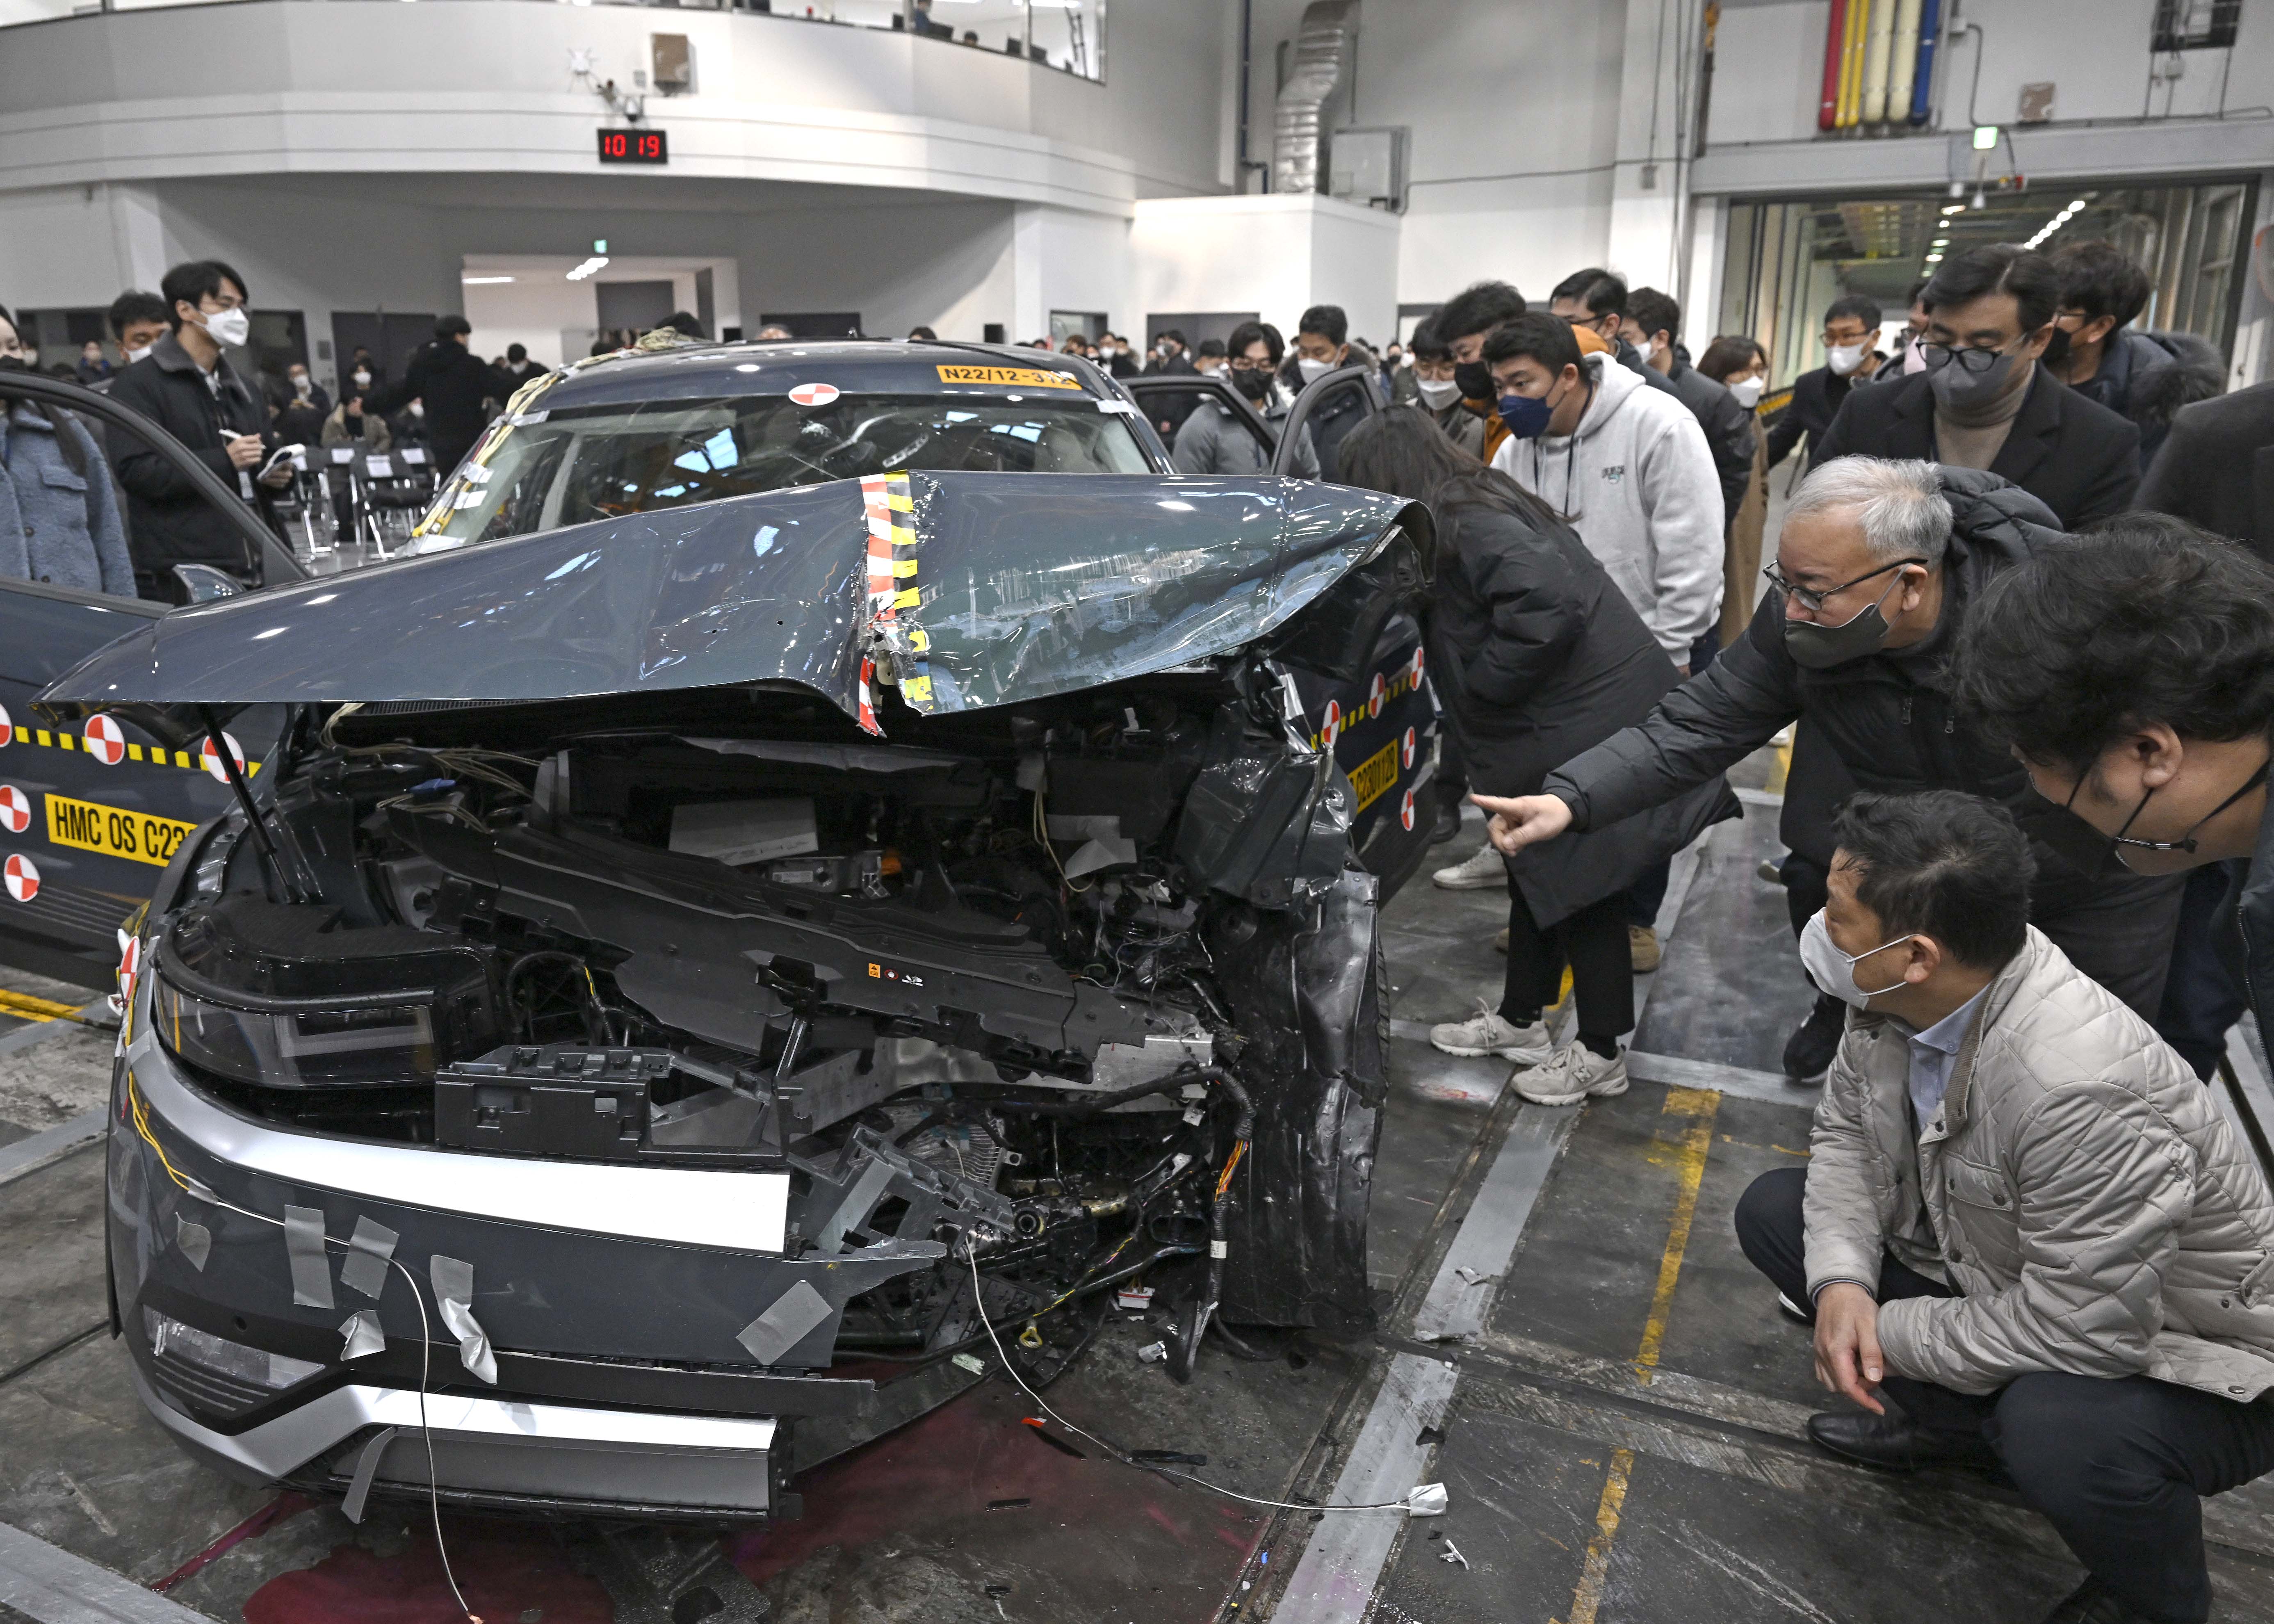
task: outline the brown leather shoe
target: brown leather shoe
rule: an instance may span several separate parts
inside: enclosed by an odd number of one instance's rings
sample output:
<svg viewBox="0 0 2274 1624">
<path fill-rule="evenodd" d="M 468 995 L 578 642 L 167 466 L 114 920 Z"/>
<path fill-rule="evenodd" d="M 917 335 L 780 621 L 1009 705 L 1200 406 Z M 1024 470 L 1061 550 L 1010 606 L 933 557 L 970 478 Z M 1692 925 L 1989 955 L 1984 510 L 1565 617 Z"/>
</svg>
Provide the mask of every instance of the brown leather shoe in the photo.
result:
<svg viewBox="0 0 2274 1624">
<path fill-rule="evenodd" d="M 1630 924 L 1629 931 L 1631 967 L 1634 974 L 1642 974 L 1654 973 L 1660 966 L 1662 956 L 1660 945 L 1655 930 L 1648 927 Z"/>
</svg>

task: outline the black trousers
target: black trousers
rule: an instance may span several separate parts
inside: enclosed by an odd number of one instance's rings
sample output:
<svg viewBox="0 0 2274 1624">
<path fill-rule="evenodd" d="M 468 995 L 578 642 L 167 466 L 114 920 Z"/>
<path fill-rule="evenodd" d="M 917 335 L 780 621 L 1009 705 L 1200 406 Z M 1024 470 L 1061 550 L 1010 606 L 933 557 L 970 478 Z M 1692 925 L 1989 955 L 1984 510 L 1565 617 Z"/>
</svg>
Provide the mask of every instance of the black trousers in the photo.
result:
<svg viewBox="0 0 2274 1624">
<path fill-rule="evenodd" d="M 1555 1001 L 1564 964 L 1571 966 L 1578 1033 L 1600 1042 L 1618 1036 L 1634 1026 L 1633 976 L 1628 933 L 1628 892 L 1615 892 L 1544 930 L 1537 924 L 1516 882 L 1511 876 L 1509 951 L 1501 1012 L 1503 1018 L 1520 1024 Z"/>
<path fill-rule="evenodd" d="M 2107 1380 L 2059 1372 L 2023 1374 L 1993 1395 L 1976 1395 L 1892 1374 L 1881 1383 L 1882 1395 L 1923 1429 L 1977 1436 L 1990 1444 L 2028 1502 L 2048 1518 L 2081 1563 L 2136 1612 L 2172 1624 L 2197 1624 L 2209 1617 L 2210 1598 L 2202 1530 L 2201 1497 L 2225 1492 L 2274 1470 L 2274 1395 L 2247 1403 L 2142 1376 Z M 1803 1216 L 1805 1170 L 1780 1168 L 1756 1179 L 1739 1200 L 1734 1222 L 1746 1258 L 1794 1303 L 1807 1304 Z M 1879 1301 L 1954 1293 L 1883 1254 Z"/>
<path fill-rule="evenodd" d="M 2167 971 L 2171 970 L 2187 881 L 2180 876 L 2123 877 L 2052 897 L 2032 897 L 2029 920 L 2085 974 L 2152 1024 L 2164 1004 Z M 1788 854 L 1781 867 L 1791 922 L 1796 936 L 1811 915 L 1826 906 L 1827 877 L 1824 866 L 1796 852 Z"/>
</svg>

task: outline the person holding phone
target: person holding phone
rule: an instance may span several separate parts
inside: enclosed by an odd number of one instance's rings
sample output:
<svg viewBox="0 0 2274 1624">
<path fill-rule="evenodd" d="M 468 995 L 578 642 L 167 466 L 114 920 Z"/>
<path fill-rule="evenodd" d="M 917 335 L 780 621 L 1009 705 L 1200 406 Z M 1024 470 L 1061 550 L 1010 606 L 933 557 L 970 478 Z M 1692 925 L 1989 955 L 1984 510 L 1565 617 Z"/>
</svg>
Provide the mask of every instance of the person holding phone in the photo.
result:
<svg viewBox="0 0 2274 1624">
<path fill-rule="evenodd" d="M 225 352 L 250 343 L 248 296 L 242 276 L 220 261 L 191 261 L 169 269 L 160 286 L 169 312 L 170 331 L 154 345 L 147 366 L 129 367 L 112 387 L 112 398 L 150 418 L 184 445 L 276 529 L 270 504 L 294 476 L 289 462 L 268 468 L 269 434 L 262 400 Z M 120 445 L 118 478 L 127 492 L 130 539 L 139 596 L 178 605 L 188 599 L 171 572 L 178 563 L 207 564 L 249 580 L 255 571 L 244 536 L 174 464 L 148 447 Z"/>
</svg>

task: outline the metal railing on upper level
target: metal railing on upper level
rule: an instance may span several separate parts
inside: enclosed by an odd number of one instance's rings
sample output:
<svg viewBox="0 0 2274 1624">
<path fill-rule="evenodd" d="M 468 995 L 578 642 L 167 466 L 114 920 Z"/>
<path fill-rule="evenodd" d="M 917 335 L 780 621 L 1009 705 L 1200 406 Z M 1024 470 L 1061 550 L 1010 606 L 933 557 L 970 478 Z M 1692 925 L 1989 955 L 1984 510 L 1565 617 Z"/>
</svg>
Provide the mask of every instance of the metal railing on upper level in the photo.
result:
<svg viewBox="0 0 2274 1624">
<path fill-rule="evenodd" d="M 1023 56 L 1042 66 L 1097 82 L 1103 82 L 1105 0 L 558 0 L 571 4 L 637 4 L 659 10 L 728 11 L 819 25 L 909 33 L 953 48 Z M 89 15 L 229 3 L 224 0 L 0 0 L 0 27 Z"/>
</svg>

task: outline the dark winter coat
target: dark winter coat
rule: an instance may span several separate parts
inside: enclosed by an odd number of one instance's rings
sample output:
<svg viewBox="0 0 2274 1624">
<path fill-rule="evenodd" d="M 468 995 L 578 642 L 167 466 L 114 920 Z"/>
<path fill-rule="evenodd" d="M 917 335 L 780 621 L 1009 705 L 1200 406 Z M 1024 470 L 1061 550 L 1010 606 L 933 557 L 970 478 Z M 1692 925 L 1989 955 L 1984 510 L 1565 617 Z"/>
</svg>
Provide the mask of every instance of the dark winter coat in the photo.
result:
<svg viewBox="0 0 2274 1624">
<path fill-rule="evenodd" d="M 1372 415 L 1372 410 L 1352 388 L 1339 386 L 1332 395 L 1322 398 L 1306 419 L 1321 471 L 1318 477 L 1331 483 L 1338 480 L 1338 450 L 1344 436 Z M 1291 356 L 1282 368 L 1279 380 L 1291 395 L 1299 396 L 1306 387 L 1295 357 Z M 1352 342 L 1344 365 L 1366 365 L 1374 378 L 1380 378 L 1380 363 L 1371 351 Z M 1376 406 L 1383 399 L 1379 384 L 1374 385 Z"/>
<path fill-rule="evenodd" d="M 1811 464 L 1823 461 L 1820 449 L 1825 437 L 1839 410 L 1859 383 L 1870 384 L 1874 380 L 1861 373 L 1844 376 L 1833 373 L 1827 365 L 1798 375 L 1792 387 L 1790 402 L 1776 417 L 1768 432 L 1768 466 L 1774 468 L 1788 455 L 1803 435 L 1807 438 Z"/>
<path fill-rule="evenodd" d="M 273 446 L 261 399 L 223 355 L 217 362 L 218 394 L 172 333 L 161 337 L 149 356 L 121 372 L 109 397 L 150 418 L 206 464 L 229 489 L 242 492 L 245 485 L 223 448 L 223 435 L 258 434 Z M 129 544 L 137 571 L 157 575 L 178 563 L 199 562 L 241 572 L 253 567 L 245 535 L 166 459 L 117 430 L 110 436 L 119 480 L 128 494 Z M 253 500 L 266 515 L 269 493 L 256 483 Z"/>
<path fill-rule="evenodd" d="M 2213 532 L 2248 545 L 2262 558 L 2274 564 L 2274 384 L 2261 384 L 2180 410 L 2139 492 L 2139 507 L 2179 516 Z"/>
<path fill-rule="evenodd" d="M 1430 667 L 1470 783 L 1479 793 L 1506 797 L 1538 793 L 1545 777 L 1562 762 L 1642 719 L 1677 680 L 1674 666 L 1621 591 L 1570 527 L 1465 504 L 1444 513 L 1430 636 Z M 1717 821 L 1739 815 L 1737 804 L 1718 771 L 1639 815 L 1519 854 L 1510 864 L 1536 921 L 1547 926 L 1627 886 Z"/>
<path fill-rule="evenodd" d="M 2029 805 L 2027 778 L 2011 754 L 1961 722 L 1949 702 L 1943 670 L 1969 605 L 1991 575 L 2022 559 L 2060 533 L 2046 507 L 2007 481 L 1977 470 L 1946 467 L 1940 471 L 1955 521 L 1943 566 L 1943 603 L 1937 626 L 1926 639 L 1908 648 L 1876 652 L 1824 670 L 1806 667 L 1791 659 L 1783 638 L 1784 595 L 1773 590 L 1765 595 L 1746 633 L 1708 667 L 1661 701 L 1647 718 L 1562 766 L 1543 786 L 1571 805 L 1576 830 L 1631 816 L 1721 773 L 1802 718 L 1860 789 L 1896 793 L 1944 787 L 1979 794 L 2019 808 Z M 2039 903 L 2090 888 L 2082 876 L 2039 844 Z"/>
<path fill-rule="evenodd" d="M 1727 519 L 1734 519 L 1744 499 L 1751 482 L 1756 440 L 1752 413 L 1740 405 L 1727 387 L 1698 372 L 1677 349 L 1672 370 L 1667 376 L 1675 394 L 1696 417 L 1706 437 L 1721 486 Z"/>
<path fill-rule="evenodd" d="M 431 342 L 416 351 L 400 383 L 375 385 L 365 397 L 365 410 L 391 415 L 416 398 L 425 404 L 426 432 L 433 447 L 438 471 L 447 475 L 464 456 L 489 423 L 485 400 L 507 400 L 516 386 L 512 380 L 454 340 Z"/>
<path fill-rule="evenodd" d="M 2059 526 L 2073 529 L 2128 508 L 2139 484 L 2138 430 L 2129 420 L 2082 396 L 2039 366 L 1989 472 L 2020 487 L 2048 508 Z M 1851 391 L 1814 455 L 1816 467 L 1849 454 L 1938 462 L 1930 376 L 1923 372 L 1884 387 Z"/>
<path fill-rule="evenodd" d="M 2190 334 L 2138 331 L 2126 327 L 2110 336 L 2093 379 L 2070 386 L 2088 398 L 2130 419 L 2141 432 L 2140 458 L 2143 468 L 2151 463 L 2180 408 L 2220 395 L 2225 387 L 2225 365 L 2218 350 L 2206 341 Z"/>
<path fill-rule="evenodd" d="M 132 598 L 136 592 L 118 503 L 107 462 L 94 436 L 76 418 L 63 413 L 46 415 L 27 403 L 20 403 L 0 424 L 0 575 Z"/>
</svg>

